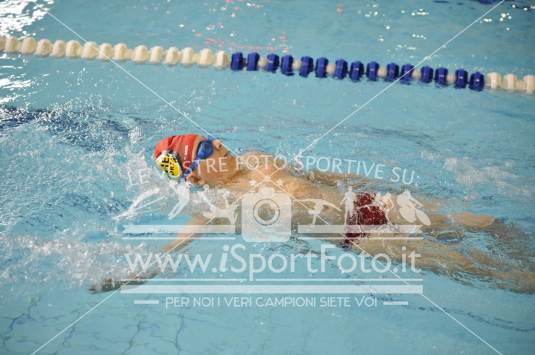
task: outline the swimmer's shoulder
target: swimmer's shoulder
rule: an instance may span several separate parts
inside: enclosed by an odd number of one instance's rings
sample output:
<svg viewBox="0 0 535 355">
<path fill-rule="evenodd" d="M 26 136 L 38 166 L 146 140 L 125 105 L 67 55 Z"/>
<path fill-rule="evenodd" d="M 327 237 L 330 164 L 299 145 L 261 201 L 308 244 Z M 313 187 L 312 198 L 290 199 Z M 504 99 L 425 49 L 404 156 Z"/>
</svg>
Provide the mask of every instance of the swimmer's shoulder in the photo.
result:
<svg viewBox="0 0 535 355">
<path fill-rule="evenodd" d="M 278 159 L 272 154 L 260 151 L 249 151 L 243 154 L 239 158 L 239 163 L 250 168 L 253 168 L 258 171 L 265 175 L 266 174 L 270 175 L 280 170 L 285 170 L 286 166 L 284 161 Z"/>
<path fill-rule="evenodd" d="M 247 152 L 242 154 L 240 157 L 244 158 L 251 157 L 273 157 L 273 155 L 265 152 L 259 151 L 249 151 Z"/>
</svg>

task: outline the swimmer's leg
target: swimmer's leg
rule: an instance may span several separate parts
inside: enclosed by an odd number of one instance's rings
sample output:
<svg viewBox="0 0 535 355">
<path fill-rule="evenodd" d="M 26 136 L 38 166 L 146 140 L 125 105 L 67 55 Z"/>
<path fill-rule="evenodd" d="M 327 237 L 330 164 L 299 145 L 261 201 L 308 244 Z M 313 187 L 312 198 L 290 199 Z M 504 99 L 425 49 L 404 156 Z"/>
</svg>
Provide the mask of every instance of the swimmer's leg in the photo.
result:
<svg viewBox="0 0 535 355">
<path fill-rule="evenodd" d="M 473 249 L 464 254 L 454 245 L 447 245 L 437 242 L 426 240 L 405 241 L 401 240 L 375 240 L 371 238 L 361 238 L 352 246 L 355 251 L 368 253 L 373 256 L 384 252 L 395 262 L 402 262 L 402 257 L 406 257 L 413 251 L 420 255 L 416 260 L 415 267 L 419 269 L 429 270 L 439 274 L 444 274 L 463 282 L 471 282 L 467 275 L 474 276 L 481 280 L 492 282 L 498 287 L 516 292 L 529 293 L 535 293 L 535 272 L 521 270 L 504 259 L 498 260 L 479 250 Z"/>
<path fill-rule="evenodd" d="M 477 231 L 489 232 L 489 229 L 498 222 L 494 217 L 486 215 L 480 215 L 469 212 L 465 212 L 448 215 L 444 215 L 433 211 L 433 213 L 429 213 L 428 215 L 431 222 L 429 226 L 423 226 L 422 230 L 429 235 L 437 239 L 444 240 L 458 240 L 464 238 L 467 231 L 472 232 L 479 232 Z M 399 223 L 397 220 L 395 223 Z"/>
<path fill-rule="evenodd" d="M 451 227 L 456 225 L 464 228 L 468 230 L 481 230 L 487 228 L 496 222 L 496 218 L 488 215 L 476 214 L 469 212 L 464 212 L 447 215 L 440 213 L 441 209 L 443 206 L 443 202 L 438 200 L 419 198 L 419 200 L 422 204 L 422 209 L 428 216 L 431 222 L 429 229 L 433 229 L 437 230 L 442 229 L 451 229 Z"/>
<path fill-rule="evenodd" d="M 474 214 L 470 212 L 464 212 L 460 213 L 454 214 L 451 217 L 453 222 L 459 224 L 468 229 L 474 229 L 481 230 L 487 228 L 496 222 L 496 220 L 494 217 L 487 215 L 480 215 Z"/>
<path fill-rule="evenodd" d="M 533 251 L 528 248 L 531 235 L 513 223 L 506 223 L 503 221 L 487 215 L 478 215 L 468 212 L 452 215 L 452 224 L 448 227 L 444 222 L 443 229 L 447 235 L 460 239 L 464 236 L 465 231 L 474 232 L 481 232 L 494 238 L 488 238 L 487 248 L 498 258 L 504 258 L 513 262 L 520 267 L 525 268 L 530 268 L 535 271 L 532 265 L 532 260 L 535 256 Z M 439 231 L 436 235 L 438 239 L 444 239 Z"/>
</svg>

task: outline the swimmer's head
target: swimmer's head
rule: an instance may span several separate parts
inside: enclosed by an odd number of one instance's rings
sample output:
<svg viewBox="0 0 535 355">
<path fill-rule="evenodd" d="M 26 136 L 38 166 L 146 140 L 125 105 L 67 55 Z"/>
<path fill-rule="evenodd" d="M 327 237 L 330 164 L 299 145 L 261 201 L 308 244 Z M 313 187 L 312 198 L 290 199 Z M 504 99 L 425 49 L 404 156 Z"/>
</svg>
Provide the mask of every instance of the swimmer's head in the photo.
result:
<svg viewBox="0 0 535 355">
<path fill-rule="evenodd" d="M 235 167 L 235 159 L 218 139 L 208 139 L 202 136 L 195 134 L 188 134 L 171 136 L 161 140 L 155 147 L 154 154 L 154 158 L 159 168 L 163 171 L 172 179 L 179 180 L 183 179 L 196 184 L 214 184 L 226 179 Z"/>
</svg>

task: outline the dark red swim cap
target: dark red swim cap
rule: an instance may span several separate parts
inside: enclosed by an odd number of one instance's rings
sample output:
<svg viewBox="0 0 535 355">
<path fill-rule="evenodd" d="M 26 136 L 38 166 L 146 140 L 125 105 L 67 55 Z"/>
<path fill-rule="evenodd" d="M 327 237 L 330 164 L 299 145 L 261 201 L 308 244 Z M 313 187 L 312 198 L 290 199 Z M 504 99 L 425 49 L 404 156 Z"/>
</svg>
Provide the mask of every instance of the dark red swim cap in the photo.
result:
<svg viewBox="0 0 535 355">
<path fill-rule="evenodd" d="M 182 164 L 182 169 L 187 169 L 195 158 L 195 143 L 196 139 L 201 136 L 195 134 L 188 134 L 184 135 L 177 135 L 168 137 L 163 139 L 156 144 L 154 152 L 154 159 L 156 159 L 165 151 L 171 151 L 175 153 L 180 159 Z"/>
</svg>

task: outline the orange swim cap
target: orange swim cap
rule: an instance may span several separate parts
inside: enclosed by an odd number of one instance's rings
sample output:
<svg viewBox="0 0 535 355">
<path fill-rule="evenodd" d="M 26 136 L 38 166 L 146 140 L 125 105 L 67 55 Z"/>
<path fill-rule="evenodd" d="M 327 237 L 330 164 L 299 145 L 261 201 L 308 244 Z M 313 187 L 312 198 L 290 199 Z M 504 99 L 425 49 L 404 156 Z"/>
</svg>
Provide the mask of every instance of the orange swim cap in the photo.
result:
<svg viewBox="0 0 535 355">
<path fill-rule="evenodd" d="M 154 152 L 154 159 L 157 160 L 164 152 L 173 154 L 178 157 L 181 170 L 187 170 L 193 161 L 194 161 L 196 153 L 194 144 L 199 135 L 195 134 L 187 134 L 185 135 L 176 135 L 165 138 L 156 144 Z"/>
</svg>

